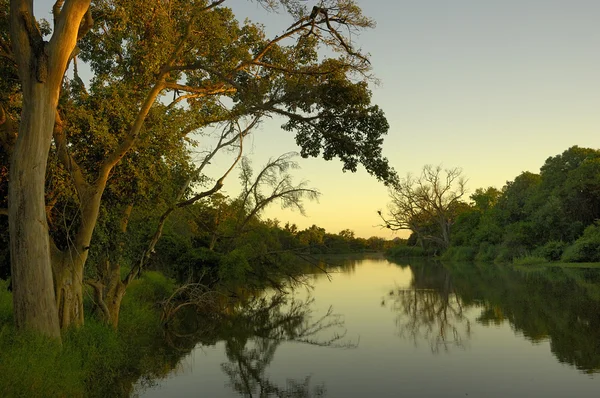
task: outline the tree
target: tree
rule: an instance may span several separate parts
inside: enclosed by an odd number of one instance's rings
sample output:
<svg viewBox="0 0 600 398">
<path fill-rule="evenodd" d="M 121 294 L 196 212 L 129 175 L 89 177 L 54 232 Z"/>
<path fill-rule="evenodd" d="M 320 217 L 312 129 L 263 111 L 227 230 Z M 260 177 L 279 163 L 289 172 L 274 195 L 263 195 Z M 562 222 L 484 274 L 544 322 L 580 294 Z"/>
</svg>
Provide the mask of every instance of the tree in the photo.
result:
<svg viewBox="0 0 600 398">
<path fill-rule="evenodd" d="M 485 189 L 481 188 L 477 188 L 474 193 L 470 195 L 470 199 L 474 202 L 474 208 L 480 212 L 484 212 L 494 207 L 498 201 L 498 200 L 501 195 L 500 191 L 494 187 L 491 186 Z"/>
<path fill-rule="evenodd" d="M 53 9 L 54 23 L 53 33 L 48 42 L 44 40 L 40 26 L 33 17 L 33 1 L 11 0 L 9 9 L 10 43 L 6 34 L 2 34 L 2 56 L 15 64 L 19 79 L 22 105 L 18 129 L 18 137 L 14 143 L 4 140 L 6 147 L 10 146 L 11 153 L 8 208 L 11 254 L 11 271 L 13 286 L 14 317 L 17 328 L 37 330 L 56 339 L 60 337 L 59 320 L 55 297 L 50 256 L 50 248 L 44 196 L 47 159 L 54 129 L 56 112 L 64 73 L 77 43 L 93 23 L 89 11 L 90 0 L 70 0 L 65 3 L 58 1 Z M 5 115 L 4 128 L 12 129 Z M 10 131 L 3 136 L 15 136 L 14 131 Z M 2 103 L 3 113 L 7 112 Z"/>
<path fill-rule="evenodd" d="M 457 168 L 442 170 L 441 166 L 425 165 L 418 179 L 410 175 L 390 186 L 389 194 L 392 201 L 389 206 L 387 217 L 378 211 L 387 228 L 394 230 L 408 229 L 415 233 L 419 239 L 432 242 L 445 249 L 450 245 L 450 230 L 457 217 L 468 206 L 460 200 L 466 194 L 466 181 L 462 175 L 462 170 Z"/>
<path fill-rule="evenodd" d="M 316 189 L 308 188 L 305 180 L 294 186 L 289 170 L 299 168 L 298 163 L 292 160 L 297 154 L 292 152 L 284 154 L 274 159 L 270 159 L 254 179 L 250 163 L 246 158 L 242 162 L 242 170 L 240 178 L 242 182 L 242 192 L 239 198 L 239 203 L 241 212 L 235 228 L 235 236 L 241 235 L 250 221 L 255 218 L 272 203 L 276 201 L 280 202 L 282 208 L 290 208 L 299 211 L 303 216 L 305 213 L 302 199 L 317 200 L 320 194 Z"/>
<path fill-rule="evenodd" d="M 144 178 L 140 170 L 153 162 L 170 161 L 160 150 L 144 143 L 167 141 L 180 148 L 186 148 L 190 135 L 212 124 L 271 114 L 285 117 L 284 130 L 294 131 L 303 156 L 340 157 L 346 170 L 354 171 L 359 163 L 380 180 L 390 181 L 394 173 L 381 153 L 382 137 L 389 127 L 381 109 L 370 104 L 368 59 L 355 49 L 348 36 L 373 24 L 352 1 L 330 0 L 322 2 L 318 13 L 312 16 L 300 1 L 281 1 L 282 6 L 297 20 L 288 30 L 270 40 L 259 26 L 249 22 L 239 25 L 230 9 L 223 7 L 225 0 L 203 1 L 142 2 L 135 0 L 121 2 L 78 0 L 57 1 L 53 8 L 54 21 L 51 39 L 47 43 L 42 36 L 51 30 L 33 18 L 32 1 L 14 0 L 10 4 L 10 36 L 5 19 L 0 26 L 0 61 L 12 73 L 3 75 L 2 87 L 10 86 L 9 97 L 1 97 L 2 119 L 2 146 L 12 153 L 10 166 L 9 219 L 16 323 L 19 328 L 32 328 L 58 338 L 59 328 L 83 323 L 83 277 L 91 243 L 107 189 L 124 197 L 127 192 L 116 187 L 136 187 Z M 46 164 L 53 137 L 55 154 L 71 183 L 77 205 L 67 223 L 75 228 L 64 233 L 64 246 L 49 239 L 44 198 Z M 88 88 L 77 73 L 77 58 L 89 63 L 93 76 Z M 318 46 L 329 48 L 338 57 L 319 57 Z M 68 63 L 73 64 L 73 78 L 64 78 Z M 182 166 L 191 161 L 184 151 L 179 151 Z M 3 78 L 18 75 L 17 84 Z M 270 9 L 276 2 L 263 2 Z M 179 175 L 185 180 L 185 169 Z"/>
</svg>

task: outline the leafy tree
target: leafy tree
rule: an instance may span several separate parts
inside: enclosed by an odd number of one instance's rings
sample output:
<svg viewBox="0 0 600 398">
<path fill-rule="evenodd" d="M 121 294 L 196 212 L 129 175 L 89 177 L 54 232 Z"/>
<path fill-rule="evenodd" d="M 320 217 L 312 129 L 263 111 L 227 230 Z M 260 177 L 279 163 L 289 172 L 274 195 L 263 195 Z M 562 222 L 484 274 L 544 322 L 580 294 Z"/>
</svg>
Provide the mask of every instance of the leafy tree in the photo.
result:
<svg viewBox="0 0 600 398">
<path fill-rule="evenodd" d="M 3 149 L 12 156 L 9 201 L 12 273 L 15 295 L 15 318 L 18 327 L 35 329 L 58 338 L 60 328 L 83 323 L 82 290 L 84 272 L 94 231 L 105 203 L 106 214 L 126 213 L 103 199 L 112 197 L 119 204 L 125 196 L 138 200 L 146 189 L 157 190 L 156 182 L 166 169 L 175 183 L 161 185 L 177 193 L 177 186 L 194 174 L 187 149 L 192 135 L 210 124 L 226 121 L 230 124 L 274 114 L 287 118 L 283 129 L 294 131 L 303 156 L 340 157 L 345 169 L 354 171 L 359 163 L 379 179 L 390 182 L 395 175 L 381 154 L 382 135 L 389 129 L 382 110 L 370 104 L 371 94 L 367 87 L 369 60 L 354 49 L 346 33 L 373 26 L 373 22 L 363 16 L 353 1 L 325 0 L 313 16 L 300 1 L 281 1 L 283 6 L 297 21 L 283 33 L 269 40 L 260 26 L 247 22 L 239 24 L 223 0 L 207 1 L 143 2 L 132 0 L 123 2 L 75 0 L 55 2 L 53 27 L 34 21 L 32 1 L 14 0 L 2 12 L 0 40 L 3 95 L 0 100 Z M 55 236 L 69 237 L 62 242 L 49 239 L 44 201 L 46 166 L 52 138 L 55 156 L 71 187 L 65 201 L 74 205 L 62 224 L 74 227 L 68 231 L 59 231 Z M 93 75 L 87 87 L 79 76 L 76 67 L 78 58 L 88 63 Z M 319 45 L 331 50 L 337 57 L 318 56 Z M 74 66 L 72 79 L 63 77 L 69 63 Z M 214 193 L 223 185 L 220 179 L 208 192 Z M 264 2 L 267 8 L 273 8 L 277 2 Z M 52 33 L 47 43 L 43 35 Z M 155 192 L 168 197 L 170 192 Z"/>
</svg>

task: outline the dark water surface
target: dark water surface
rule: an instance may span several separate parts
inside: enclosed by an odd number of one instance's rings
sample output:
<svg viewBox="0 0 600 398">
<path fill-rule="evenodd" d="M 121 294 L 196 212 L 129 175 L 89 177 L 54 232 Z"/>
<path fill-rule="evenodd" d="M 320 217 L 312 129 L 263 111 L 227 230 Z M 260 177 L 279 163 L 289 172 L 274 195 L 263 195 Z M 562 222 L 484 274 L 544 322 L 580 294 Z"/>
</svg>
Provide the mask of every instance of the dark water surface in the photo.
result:
<svg viewBox="0 0 600 398">
<path fill-rule="evenodd" d="M 293 296 L 270 295 L 239 310 L 226 321 L 216 325 L 198 322 L 206 327 L 196 346 L 167 377 L 150 387 L 138 385 L 137 394 L 142 397 L 321 397 L 600 397 L 600 272 L 596 270 L 551 268 L 542 270 L 523 270 L 494 266 L 459 265 L 447 268 L 431 263 L 394 264 L 383 259 L 345 260 L 343 266 L 332 269 L 331 282 L 324 273 L 312 276 L 313 290 L 297 289 Z"/>
</svg>

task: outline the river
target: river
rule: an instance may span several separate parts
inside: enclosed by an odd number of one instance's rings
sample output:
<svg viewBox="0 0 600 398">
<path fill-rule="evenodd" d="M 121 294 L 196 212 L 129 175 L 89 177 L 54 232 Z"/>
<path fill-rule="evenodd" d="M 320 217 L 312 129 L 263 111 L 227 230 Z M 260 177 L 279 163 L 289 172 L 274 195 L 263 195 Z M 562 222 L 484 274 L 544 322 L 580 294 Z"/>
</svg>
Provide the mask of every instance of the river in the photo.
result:
<svg viewBox="0 0 600 398">
<path fill-rule="evenodd" d="M 146 397 L 353 397 L 599 397 L 600 384 L 600 272 L 595 270 L 550 268 L 541 270 L 467 264 L 445 267 L 438 264 L 413 261 L 396 264 L 382 258 L 338 259 L 341 266 L 330 268 L 329 276 L 320 272 L 309 277 L 312 288 L 299 287 L 285 296 L 271 294 L 242 308 L 223 325 L 213 326 L 170 374 L 151 383 L 137 383 L 136 395 Z"/>
</svg>

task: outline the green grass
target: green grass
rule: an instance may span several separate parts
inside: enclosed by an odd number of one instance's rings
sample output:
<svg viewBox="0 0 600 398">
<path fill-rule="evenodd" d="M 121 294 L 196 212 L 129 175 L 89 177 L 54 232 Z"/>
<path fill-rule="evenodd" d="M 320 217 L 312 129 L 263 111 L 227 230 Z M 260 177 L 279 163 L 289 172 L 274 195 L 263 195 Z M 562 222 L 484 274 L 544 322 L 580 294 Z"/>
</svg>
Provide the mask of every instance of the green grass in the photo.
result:
<svg viewBox="0 0 600 398">
<path fill-rule="evenodd" d="M 143 374 L 164 374 L 170 365 L 166 366 L 160 352 L 164 353 L 159 310 L 156 303 L 172 292 L 175 283 L 157 272 L 145 272 L 140 279 L 131 284 L 123 301 L 118 332 L 91 317 L 87 317 L 83 327 L 64 332 L 62 347 L 54 341 L 35 334 L 15 331 L 12 320 L 12 294 L 6 290 L 6 281 L 0 281 L 0 389 L 3 397 L 117 397 L 130 395 L 132 384 Z"/>
</svg>

